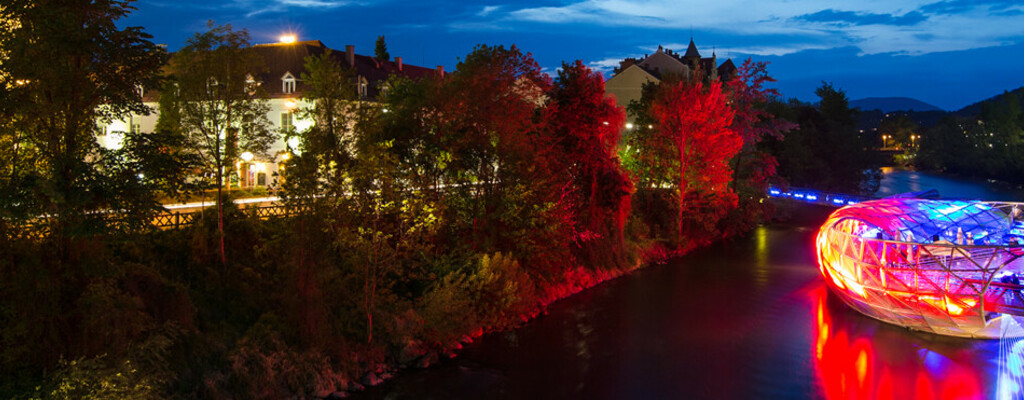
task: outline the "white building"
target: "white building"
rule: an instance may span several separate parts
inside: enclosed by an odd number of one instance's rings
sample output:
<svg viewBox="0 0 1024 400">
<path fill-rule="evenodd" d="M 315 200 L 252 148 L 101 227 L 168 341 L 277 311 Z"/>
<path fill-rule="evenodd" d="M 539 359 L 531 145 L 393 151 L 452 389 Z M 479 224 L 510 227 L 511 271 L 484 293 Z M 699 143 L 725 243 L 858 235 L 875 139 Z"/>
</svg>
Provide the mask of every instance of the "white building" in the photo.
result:
<svg viewBox="0 0 1024 400">
<path fill-rule="evenodd" d="M 270 44 L 259 44 L 252 47 L 264 60 L 266 71 L 255 79 L 260 81 L 269 98 L 269 111 L 267 116 L 276 130 L 293 126 L 300 133 L 310 126 L 312 121 L 296 118 L 294 111 L 309 106 L 301 100 L 305 85 L 300 78 L 304 71 L 304 59 L 308 56 L 319 56 L 329 49 L 319 40 L 297 42 L 292 41 Z M 352 45 L 347 45 L 345 51 L 332 50 L 332 56 L 336 57 L 341 65 L 354 69 L 356 82 L 357 98 L 368 101 L 376 100 L 387 78 L 392 75 L 401 75 L 414 79 L 429 77 L 443 77 L 445 72 L 441 65 L 434 69 L 404 64 L 401 57 L 396 57 L 392 60 L 378 60 L 373 57 L 356 54 Z M 107 148 L 120 148 L 126 132 L 154 132 L 159 115 L 158 94 L 155 90 L 148 90 L 143 97 L 146 105 L 155 111 L 149 115 L 133 115 L 123 120 L 100 125 L 101 130 L 97 139 L 99 144 Z M 249 187 L 273 185 L 275 173 L 279 172 L 278 163 L 289 156 L 288 145 L 283 137 L 269 149 L 270 159 L 263 159 L 243 154 L 243 158 L 250 158 L 236 165 L 242 186 Z M 290 148 L 297 148 L 297 141 L 293 139 Z"/>
</svg>

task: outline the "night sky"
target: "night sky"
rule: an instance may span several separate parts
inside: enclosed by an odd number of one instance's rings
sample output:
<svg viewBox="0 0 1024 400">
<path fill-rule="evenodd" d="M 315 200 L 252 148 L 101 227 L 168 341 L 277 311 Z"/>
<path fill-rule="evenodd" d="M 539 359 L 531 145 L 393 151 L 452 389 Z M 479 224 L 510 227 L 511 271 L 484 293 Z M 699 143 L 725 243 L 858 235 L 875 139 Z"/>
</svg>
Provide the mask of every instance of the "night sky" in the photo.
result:
<svg viewBox="0 0 1024 400">
<path fill-rule="evenodd" d="M 553 73 L 561 62 L 579 59 L 608 75 L 621 59 L 654 52 L 659 44 L 683 53 L 691 35 L 705 57 L 716 51 L 720 61 L 732 57 L 737 64 L 747 58 L 770 62 L 769 70 L 783 95 L 813 102 L 813 90 L 826 80 L 847 91 L 850 98 L 901 96 L 916 98 L 945 109 L 955 109 L 1024 85 L 1024 5 L 1015 0 L 954 0 L 948 1 L 862 0 L 858 1 L 756 0 L 676 1 L 664 0 L 531 0 L 518 2 L 431 0 L 414 1 L 278 0 L 140 0 L 133 4 L 139 9 L 121 23 L 140 26 L 174 51 L 191 35 L 204 30 L 207 19 L 249 30 L 253 43 L 272 43 L 284 32 L 293 31 L 300 40 L 319 39 L 331 48 L 343 50 L 346 44 L 355 44 L 357 53 L 372 55 L 377 35 L 385 35 L 390 56 L 403 56 L 404 62 L 429 67 L 444 65 L 448 71 L 477 44 L 515 44 L 534 55 L 546 72 Z"/>
</svg>

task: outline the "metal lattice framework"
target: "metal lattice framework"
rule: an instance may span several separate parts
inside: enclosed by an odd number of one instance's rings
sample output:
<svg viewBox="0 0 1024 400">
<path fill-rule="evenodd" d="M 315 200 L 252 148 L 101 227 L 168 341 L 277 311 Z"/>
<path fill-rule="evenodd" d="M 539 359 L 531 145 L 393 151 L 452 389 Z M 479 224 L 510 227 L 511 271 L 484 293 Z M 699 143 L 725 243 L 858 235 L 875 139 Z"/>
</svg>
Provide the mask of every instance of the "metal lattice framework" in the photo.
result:
<svg viewBox="0 0 1024 400">
<path fill-rule="evenodd" d="M 1024 289 L 1024 249 L 1019 244 L 1024 241 L 1023 203 L 890 198 L 864 202 L 839 209 L 830 216 L 817 235 L 818 262 L 829 286 L 849 306 L 870 317 L 909 328 L 952 336 L 990 338 L 1009 336 L 1024 336 Z"/>
</svg>

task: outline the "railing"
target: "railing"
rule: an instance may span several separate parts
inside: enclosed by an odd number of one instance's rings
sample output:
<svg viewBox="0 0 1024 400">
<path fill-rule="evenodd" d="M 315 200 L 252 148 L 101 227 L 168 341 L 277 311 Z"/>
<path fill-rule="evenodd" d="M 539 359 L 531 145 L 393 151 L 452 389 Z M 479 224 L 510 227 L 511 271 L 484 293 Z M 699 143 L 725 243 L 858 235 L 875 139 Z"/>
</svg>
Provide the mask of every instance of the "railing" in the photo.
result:
<svg viewBox="0 0 1024 400">
<path fill-rule="evenodd" d="M 871 197 L 838 193 L 829 193 L 812 189 L 805 188 L 791 187 L 787 189 L 775 186 L 770 186 L 768 190 L 768 196 L 774 198 L 790 200 L 835 207 L 841 207 L 875 199 Z"/>
<path fill-rule="evenodd" d="M 23 223 L 16 226 L 2 225 L 4 221 L 0 221 L 0 232 L 5 232 L 13 238 L 22 239 L 40 240 L 49 236 L 51 229 L 51 223 L 55 220 L 48 218 L 43 218 Z M 178 211 L 167 211 L 155 214 L 150 221 L 150 226 L 159 229 L 178 229 L 192 225 L 202 216 L 203 210 L 182 212 Z M 262 220 L 274 218 L 291 216 L 296 209 L 277 204 L 269 205 L 249 205 L 242 210 Z M 108 218 L 108 223 L 117 224 L 121 223 L 119 215 L 114 214 Z"/>
</svg>

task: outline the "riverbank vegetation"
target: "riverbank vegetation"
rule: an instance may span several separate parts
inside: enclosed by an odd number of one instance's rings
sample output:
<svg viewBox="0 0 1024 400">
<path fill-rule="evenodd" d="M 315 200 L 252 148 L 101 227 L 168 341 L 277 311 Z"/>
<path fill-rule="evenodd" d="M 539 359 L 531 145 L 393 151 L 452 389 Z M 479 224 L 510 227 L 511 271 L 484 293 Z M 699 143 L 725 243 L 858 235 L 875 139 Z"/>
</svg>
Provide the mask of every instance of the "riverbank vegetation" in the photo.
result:
<svg viewBox="0 0 1024 400">
<path fill-rule="evenodd" d="M 1018 184 L 1024 183 L 1024 113 L 1021 106 L 1021 91 L 1017 90 L 964 109 L 974 112 L 948 116 L 935 125 L 921 130 L 919 148 L 914 165 L 921 169 L 1003 181 Z"/>
<path fill-rule="evenodd" d="M 201 99 L 211 93 L 207 76 L 161 73 L 167 57 L 139 28 L 119 28 L 113 23 L 131 9 L 128 2 L 92 2 L 76 8 L 62 3 L 15 1 L 3 14 L 20 27 L 0 34 L 0 48 L 11 50 L 0 66 L 0 145 L 0 194 L 0 396 L 30 398 L 252 398 L 315 397 L 376 383 L 399 366 L 427 365 L 483 333 L 513 327 L 541 312 L 551 302 L 657 259 L 747 231 L 771 213 L 764 189 L 774 176 L 775 160 L 766 147 L 794 126 L 777 120 L 766 107 L 774 96 L 764 64 L 745 62 L 737 78 L 725 84 L 700 76 L 672 79 L 646 89 L 644 99 L 630 110 L 646 129 L 621 139 L 626 113 L 605 95 L 602 76 L 579 62 L 563 64 L 554 79 L 543 73 L 531 56 L 515 47 L 477 45 L 446 79 L 390 79 L 388 92 L 374 103 L 356 101 L 347 70 L 327 56 L 306 59 L 304 116 L 314 121 L 308 130 L 278 132 L 298 140 L 280 180 L 288 217 L 265 219 L 226 200 L 185 229 L 159 230 L 149 225 L 161 199 L 203 190 L 202 171 L 236 163 L 237 145 L 246 134 L 265 144 L 267 132 L 254 130 L 245 114 L 262 109 L 258 101 L 214 110 L 191 110 L 191 106 L 249 101 L 244 69 L 216 81 L 218 99 Z M 95 144 L 96 121 L 144 110 L 136 84 L 168 88 L 175 82 L 182 89 L 160 103 L 178 111 L 162 113 L 157 133 L 129 132 L 122 150 L 105 150 Z M 213 25 L 176 56 L 169 71 L 201 71 L 205 52 L 245 58 L 245 34 Z M 196 133 L 214 122 L 229 124 L 226 135 Z M 46 235 L 28 235 L 27 229 L 46 228 Z"/>
</svg>

